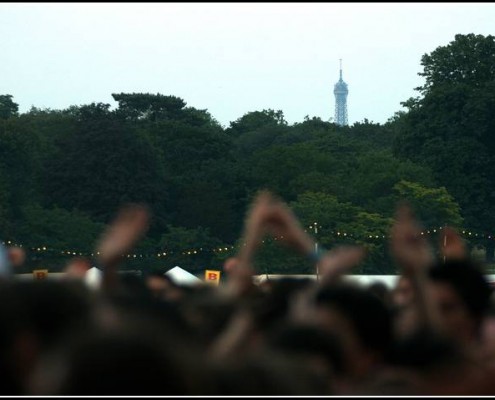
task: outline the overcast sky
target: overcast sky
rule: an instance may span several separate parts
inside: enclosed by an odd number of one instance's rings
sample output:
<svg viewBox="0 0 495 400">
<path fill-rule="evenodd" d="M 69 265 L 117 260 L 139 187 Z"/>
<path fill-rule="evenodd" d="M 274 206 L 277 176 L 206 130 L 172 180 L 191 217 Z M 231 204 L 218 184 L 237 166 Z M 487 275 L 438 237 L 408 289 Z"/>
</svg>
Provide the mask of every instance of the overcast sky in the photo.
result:
<svg viewBox="0 0 495 400">
<path fill-rule="evenodd" d="M 383 123 L 403 108 L 399 103 L 418 93 L 413 90 L 424 82 L 417 74 L 421 71 L 421 56 L 453 41 L 455 34 L 495 35 L 495 3 L 0 3 L 0 94 L 11 94 L 23 113 L 33 107 L 59 109 L 101 101 L 116 106 L 111 93 L 157 93 L 181 97 L 190 106 L 208 110 L 224 127 L 248 112 L 265 109 L 282 110 L 288 123 L 301 122 L 306 115 L 327 120 L 334 117 L 333 86 L 339 78 L 339 59 L 343 60 L 343 77 L 349 88 L 347 103 L 349 124 L 365 120 Z"/>
</svg>

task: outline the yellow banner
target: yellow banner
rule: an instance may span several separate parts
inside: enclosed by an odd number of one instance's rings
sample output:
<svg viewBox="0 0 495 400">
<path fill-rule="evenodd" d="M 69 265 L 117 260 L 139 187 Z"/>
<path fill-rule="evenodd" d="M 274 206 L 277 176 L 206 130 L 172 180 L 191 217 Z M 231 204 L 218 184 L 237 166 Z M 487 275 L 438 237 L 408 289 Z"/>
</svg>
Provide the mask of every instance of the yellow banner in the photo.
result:
<svg viewBox="0 0 495 400">
<path fill-rule="evenodd" d="M 38 270 L 33 270 L 33 276 L 35 280 L 46 279 L 48 274 L 48 270 L 46 269 L 42 269 Z"/>
<path fill-rule="evenodd" d="M 204 279 L 206 282 L 218 285 L 220 281 L 220 276 L 221 272 L 216 270 L 205 270 L 205 277 Z"/>
</svg>

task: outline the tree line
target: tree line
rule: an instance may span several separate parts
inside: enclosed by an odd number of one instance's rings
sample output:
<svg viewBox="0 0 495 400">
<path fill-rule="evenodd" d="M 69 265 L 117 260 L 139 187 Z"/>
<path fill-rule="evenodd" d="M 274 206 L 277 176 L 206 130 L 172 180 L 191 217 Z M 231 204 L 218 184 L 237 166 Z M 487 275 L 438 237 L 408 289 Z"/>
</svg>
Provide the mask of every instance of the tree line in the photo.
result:
<svg viewBox="0 0 495 400">
<path fill-rule="evenodd" d="M 404 111 L 397 112 L 383 125 L 366 120 L 343 127 L 317 117 L 306 116 L 303 121 L 289 124 L 281 110 L 266 109 L 249 112 L 224 127 L 206 110 L 189 107 L 184 99 L 171 95 L 143 93 L 113 93 L 117 106 L 113 111 L 109 104 L 95 103 L 58 110 L 33 108 L 21 114 L 12 94 L 0 95 L 0 234 L 2 240 L 23 245 L 28 252 L 27 269 L 43 266 L 55 271 L 74 255 L 89 255 L 100 232 L 124 203 L 145 203 L 152 212 L 152 225 L 147 236 L 127 259 L 126 266 L 130 268 L 168 270 L 177 264 L 195 274 L 207 269 L 221 269 L 222 261 L 236 252 L 245 215 L 251 201 L 259 190 L 268 189 L 288 202 L 305 227 L 316 236 L 319 245 L 329 248 L 342 243 L 363 243 L 369 251 L 366 261 L 356 271 L 360 273 L 386 274 L 395 272 L 395 267 L 388 256 L 387 238 L 397 202 L 405 199 L 412 205 L 431 240 L 438 240 L 439 228 L 446 225 L 473 230 L 479 237 L 466 239 L 485 248 L 488 261 L 492 261 L 495 220 L 495 37 L 460 33 L 453 41 L 422 57 L 424 85 L 416 89 L 419 96 L 403 101 Z M 289 252 L 273 240 L 266 240 L 257 260 L 261 273 L 313 273 L 311 262 Z"/>
</svg>

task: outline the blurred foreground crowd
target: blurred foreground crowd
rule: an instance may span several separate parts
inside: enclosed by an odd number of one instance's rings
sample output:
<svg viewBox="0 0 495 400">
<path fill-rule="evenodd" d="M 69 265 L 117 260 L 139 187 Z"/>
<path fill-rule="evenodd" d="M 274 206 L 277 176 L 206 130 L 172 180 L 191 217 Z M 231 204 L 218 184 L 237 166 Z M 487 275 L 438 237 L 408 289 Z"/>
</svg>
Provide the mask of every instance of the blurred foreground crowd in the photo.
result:
<svg viewBox="0 0 495 400">
<path fill-rule="evenodd" d="M 366 257 L 365 249 L 359 246 L 344 246 L 316 252 L 314 239 L 306 232 L 288 206 L 269 192 L 260 192 L 247 212 L 240 250 L 223 264 L 228 280 L 217 286 L 205 283 L 184 286 L 161 274 L 148 274 L 142 277 L 118 274 L 122 256 L 146 234 L 151 214 L 144 205 L 126 205 L 97 241 L 96 260 L 103 273 L 102 285 L 90 288 L 83 279 L 92 261 L 79 258 L 69 261 L 63 280 L 20 281 L 11 274 L 3 274 L 0 286 L 0 395 L 39 395 L 272 396 L 495 395 L 495 299 L 482 267 L 470 258 L 462 239 L 453 228 L 444 228 L 444 243 L 437 250 L 420 234 L 421 230 L 408 205 L 399 205 L 390 235 L 390 251 L 401 273 L 394 288 L 380 284 L 360 285 L 346 276 Z M 252 278 L 256 274 L 255 255 L 266 234 L 281 238 L 288 249 L 313 260 L 319 278 L 286 278 L 255 283 Z M 22 263 L 22 256 L 9 249 L 13 263 Z"/>
</svg>

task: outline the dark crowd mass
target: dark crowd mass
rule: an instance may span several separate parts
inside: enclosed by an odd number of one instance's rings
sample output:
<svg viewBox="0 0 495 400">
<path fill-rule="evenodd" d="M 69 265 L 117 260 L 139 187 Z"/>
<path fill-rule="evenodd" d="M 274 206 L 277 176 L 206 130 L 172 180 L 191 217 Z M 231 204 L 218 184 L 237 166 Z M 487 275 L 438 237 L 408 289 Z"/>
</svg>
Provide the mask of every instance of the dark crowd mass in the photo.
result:
<svg viewBox="0 0 495 400">
<path fill-rule="evenodd" d="M 236 255 L 226 260 L 222 267 L 227 279 L 216 286 L 205 281 L 192 285 L 181 284 L 165 274 L 151 273 L 140 276 L 119 273 L 121 255 L 135 246 L 149 228 L 150 213 L 144 205 L 125 205 L 97 242 L 95 260 L 74 258 L 67 263 L 62 279 L 18 280 L 13 273 L 15 266 L 23 263 L 22 250 L 5 247 L 5 261 L 12 269 L 5 268 L 0 287 L 0 394 L 14 396 L 38 395 L 51 396 L 81 395 L 226 396 L 352 396 L 495 395 L 495 305 L 492 290 L 481 264 L 470 256 L 460 235 L 451 227 L 444 230 L 445 245 L 436 250 L 420 233 L 420 227 L 408 205 L 398 205 L 390 236 L 389 248 L 400 273 L 393 287 L 377 282 L 365 285 L 348 279 L 352 269 L 368 256 L 364 248 L 350 245 L 317 250 L 314 238 L 304 230 L 293 212 L 281 199 L 266 191 L 257 196 L 246 214 L 241 246 Z M 255 256 L 266 236 L 281 237 L 287 249 L 313 261 L 319 278 L 289 276 L 257 282 Z M 93 260 L 103 273 L 99 286 L 89 286 L 84 278 Z"/>
</svg>

